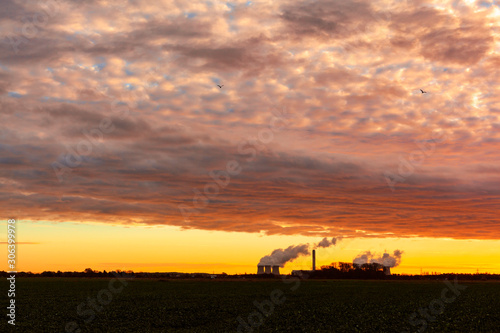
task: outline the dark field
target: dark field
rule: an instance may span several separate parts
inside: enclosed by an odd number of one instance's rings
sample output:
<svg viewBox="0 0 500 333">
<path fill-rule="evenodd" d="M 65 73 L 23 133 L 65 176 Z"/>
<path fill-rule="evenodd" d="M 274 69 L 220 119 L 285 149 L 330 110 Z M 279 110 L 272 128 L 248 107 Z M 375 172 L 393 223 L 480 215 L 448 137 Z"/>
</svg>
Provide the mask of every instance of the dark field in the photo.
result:
<svg viewBox="0 0 500 333">
<path fill-rule="evenodd" d="M 148 280 L 130 279 L 120 292 L 122 285 L 117 279 L 110 289 L 108 279 L 62 278 L 18 278 L 16 282 L 16 327 L 7 327 L 5 313 L 0 327 L 0 331 L 35 332 L 65 332 L 67 322 L 75 322 L 83 332 L 236 332 L 239 324 L 236 318 L 240 317 L 248 323 L 249 315 L 254 325 L 253 332 L 400 332 L 404 331 L 417 332 L 421 328 L 428 332 L 500 332 L 500 282 L 459 282 L 459 286 L 468 286 L 463 290 L 450 291 L 444 282 L 415 281 L 310 280 L 291 283 L 286 283 L 281 280 L 239 281 Z M 104 306 L 96 302 L 94 311 L 87 302 L 87 298 L 98 299 L 98 294 Z M 264 305 L 263 310 L 268 316 L 258 315 L 254 301 Z M 5 292 L 8 288 L 4 277 L 0 285 Z M 274 304 L 274 310 L 269 305 L 272 299 L 280 304 Z M 1 307 L 6 314 L 5 297 Z M 420 309 L 428 313 L 413 315 Z M 250 332 L 249 328 L 241 328 L 241 332 Z M 79 314 L 76 308 L 82 303 Z"/>
</svg>

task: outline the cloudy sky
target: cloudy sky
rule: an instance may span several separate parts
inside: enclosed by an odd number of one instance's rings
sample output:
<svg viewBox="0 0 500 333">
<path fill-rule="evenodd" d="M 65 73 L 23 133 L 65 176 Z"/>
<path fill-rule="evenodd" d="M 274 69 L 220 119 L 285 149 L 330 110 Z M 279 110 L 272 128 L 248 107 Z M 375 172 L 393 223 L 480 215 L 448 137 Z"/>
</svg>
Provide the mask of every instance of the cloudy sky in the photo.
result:
<svg viewBox="0 0 500 333">
<path fill-rule="evenodd" d="M 362 251 L 404 250 L 402 269 L 408 273 L 422 265 L 443 270 L 487 270 L 500 272 L 500 239 L 500 96 L 500 6 L 493 1 L 336 1 L 127 1 L 3 0 L 0 21 L 0 207 L 5 219 L 15 217 L 23 224 L 17 241 L 26 241 L 23 270 L 110 268 L 120 265 L 147 270 L 207 271 L 213 267 L 231 272 L 251 271 L 261 256 L 279 247 L 343 235 L 343 249 L 319 259 L 327 263 L 341 259 L 348 261 Z M 187 252 L 183 258 L 171 255 L 174 240 Z M 462 266 L 445 267 L 443 262 L 457 260 Z M 231 251 L 245 252 L 245 259 L 227 253 Z M 96 254 L 86 256 L 83 247 Z"/>
</svg>

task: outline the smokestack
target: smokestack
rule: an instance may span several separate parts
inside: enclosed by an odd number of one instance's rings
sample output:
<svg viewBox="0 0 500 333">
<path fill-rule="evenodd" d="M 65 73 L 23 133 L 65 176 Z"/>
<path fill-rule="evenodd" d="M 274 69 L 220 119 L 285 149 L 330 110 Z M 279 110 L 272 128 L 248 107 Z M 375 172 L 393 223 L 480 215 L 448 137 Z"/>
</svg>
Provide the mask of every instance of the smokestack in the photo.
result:
<svg viewBox="0 0 500 333">
<path fill-rule="evenodd" d="M 279 265 L 273 265 L 272 268 L 272 274 L 275 275 L 280 275 L 279 269 Z"/>
<path fill-rule="evenodd" d="M 315 250 L 312 250 L 312 270 L 315 271 L 316 264 L 315 259 L 315 254 L 316 254 Z"/>
<path fill-rule="evenodd" d="M 258 265 L 258 270 L 257 274 L 264 274 L 264 266 L 262 265 Z"/>
<path fill-rule="evenodd" d="M 263 266 L 268 265 L 278 265 L 282 268 L 288 263 L 293 261 L 300 256 L 305 255 L 310 255 L 309 248 L 312 246 L 308 243 L 306 244 L 295 245 L 297 246 L 292 245 L 285 249 L 276 249 L 272 251 L 272 253 L 261 258 L 258 264 Z M 313 248 L 318 248 L 320 247 L 325 248 L 336 245 L 337 242 L 341 240 L 341 237 L 333 238 L 329 239 L 325 237 L 320 242 L 316 244 L 312 244 Z"/>
<path fill-rule="evenodd" d="M 266 265 L 264 266 L 265 270 L 265 274 L 269 274 L 273 273 L 271 271 L 271 265 Z"/>
</svg>

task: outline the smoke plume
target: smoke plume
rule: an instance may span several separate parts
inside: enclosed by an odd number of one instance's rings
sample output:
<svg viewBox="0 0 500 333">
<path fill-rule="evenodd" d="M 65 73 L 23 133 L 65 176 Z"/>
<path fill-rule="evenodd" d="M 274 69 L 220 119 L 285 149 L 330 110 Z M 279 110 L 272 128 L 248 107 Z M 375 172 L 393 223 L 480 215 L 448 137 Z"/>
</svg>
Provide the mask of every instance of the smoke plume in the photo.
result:
<svg viewBox="0 0 500 333">
<path fill-rule="evenodd" d="M 369 251 L 364 252 L 364 253 L 359 255 L 354 259 L 352 263 L 360 265 L 368 263 L 377 263 L 387 267 L 395 267 L 399 265 L 401 261 L 401 257 L 404 251 L 395 250 L 392 256 L 386 252 L 381 256 L 374 253 L 373 254 Z"/>
<path fill-rule="evenodd" d="M 276 249 L 269 255 L 262 257 L 258 265 L 280 265 L 280 267 L 284 267 L 285 263 L 292 261 L 301 255 L 310 255 L 309 248 L 309 244 L 303 244 L 295 246 L 292 245 L 285 249 Z"/>
<path fill-rule="evenodd" d="M 310 243 L 293 246 L 293 245 L 285 249 L 276 249 L 269 255 L 262 257 L 258 265 L 278 265 L 282 267 L 288 262 L 290 262 L 302 255 L 310 255 Z M 340 237 L 329 239 L 325 237 L 324 239 L 314 246 L 314 248 L 323 247 L 329 247 L 336 244 L 341 239 Z"/>
<path fill-rule="evenodd" d="M 336 238 L 334 237 L 330 240 L 326 237 L 316 245 L 315 248 L 323 247 L 326 248 L 336 244 L 338 240 L 339 242 L 341 238 L 340 237 Z"/>
</svg>

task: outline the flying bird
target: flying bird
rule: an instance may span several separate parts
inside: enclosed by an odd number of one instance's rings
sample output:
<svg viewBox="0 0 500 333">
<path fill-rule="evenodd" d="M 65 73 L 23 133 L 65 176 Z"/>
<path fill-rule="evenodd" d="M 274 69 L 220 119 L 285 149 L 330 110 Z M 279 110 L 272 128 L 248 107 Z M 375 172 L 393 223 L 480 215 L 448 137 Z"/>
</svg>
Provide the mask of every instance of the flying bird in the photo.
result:
<svg viewBox="0 0 500 333">
<path fill-rule="evenodd" d="M 422 94 L 424 93 L 428 93 L 426 92 L 421 89 L 420 90 Z"/>
<path fill-rule="evenodd" d="M 220 88 L 221 88 L 225 85 L 216 85 Z"/>
</svg>

